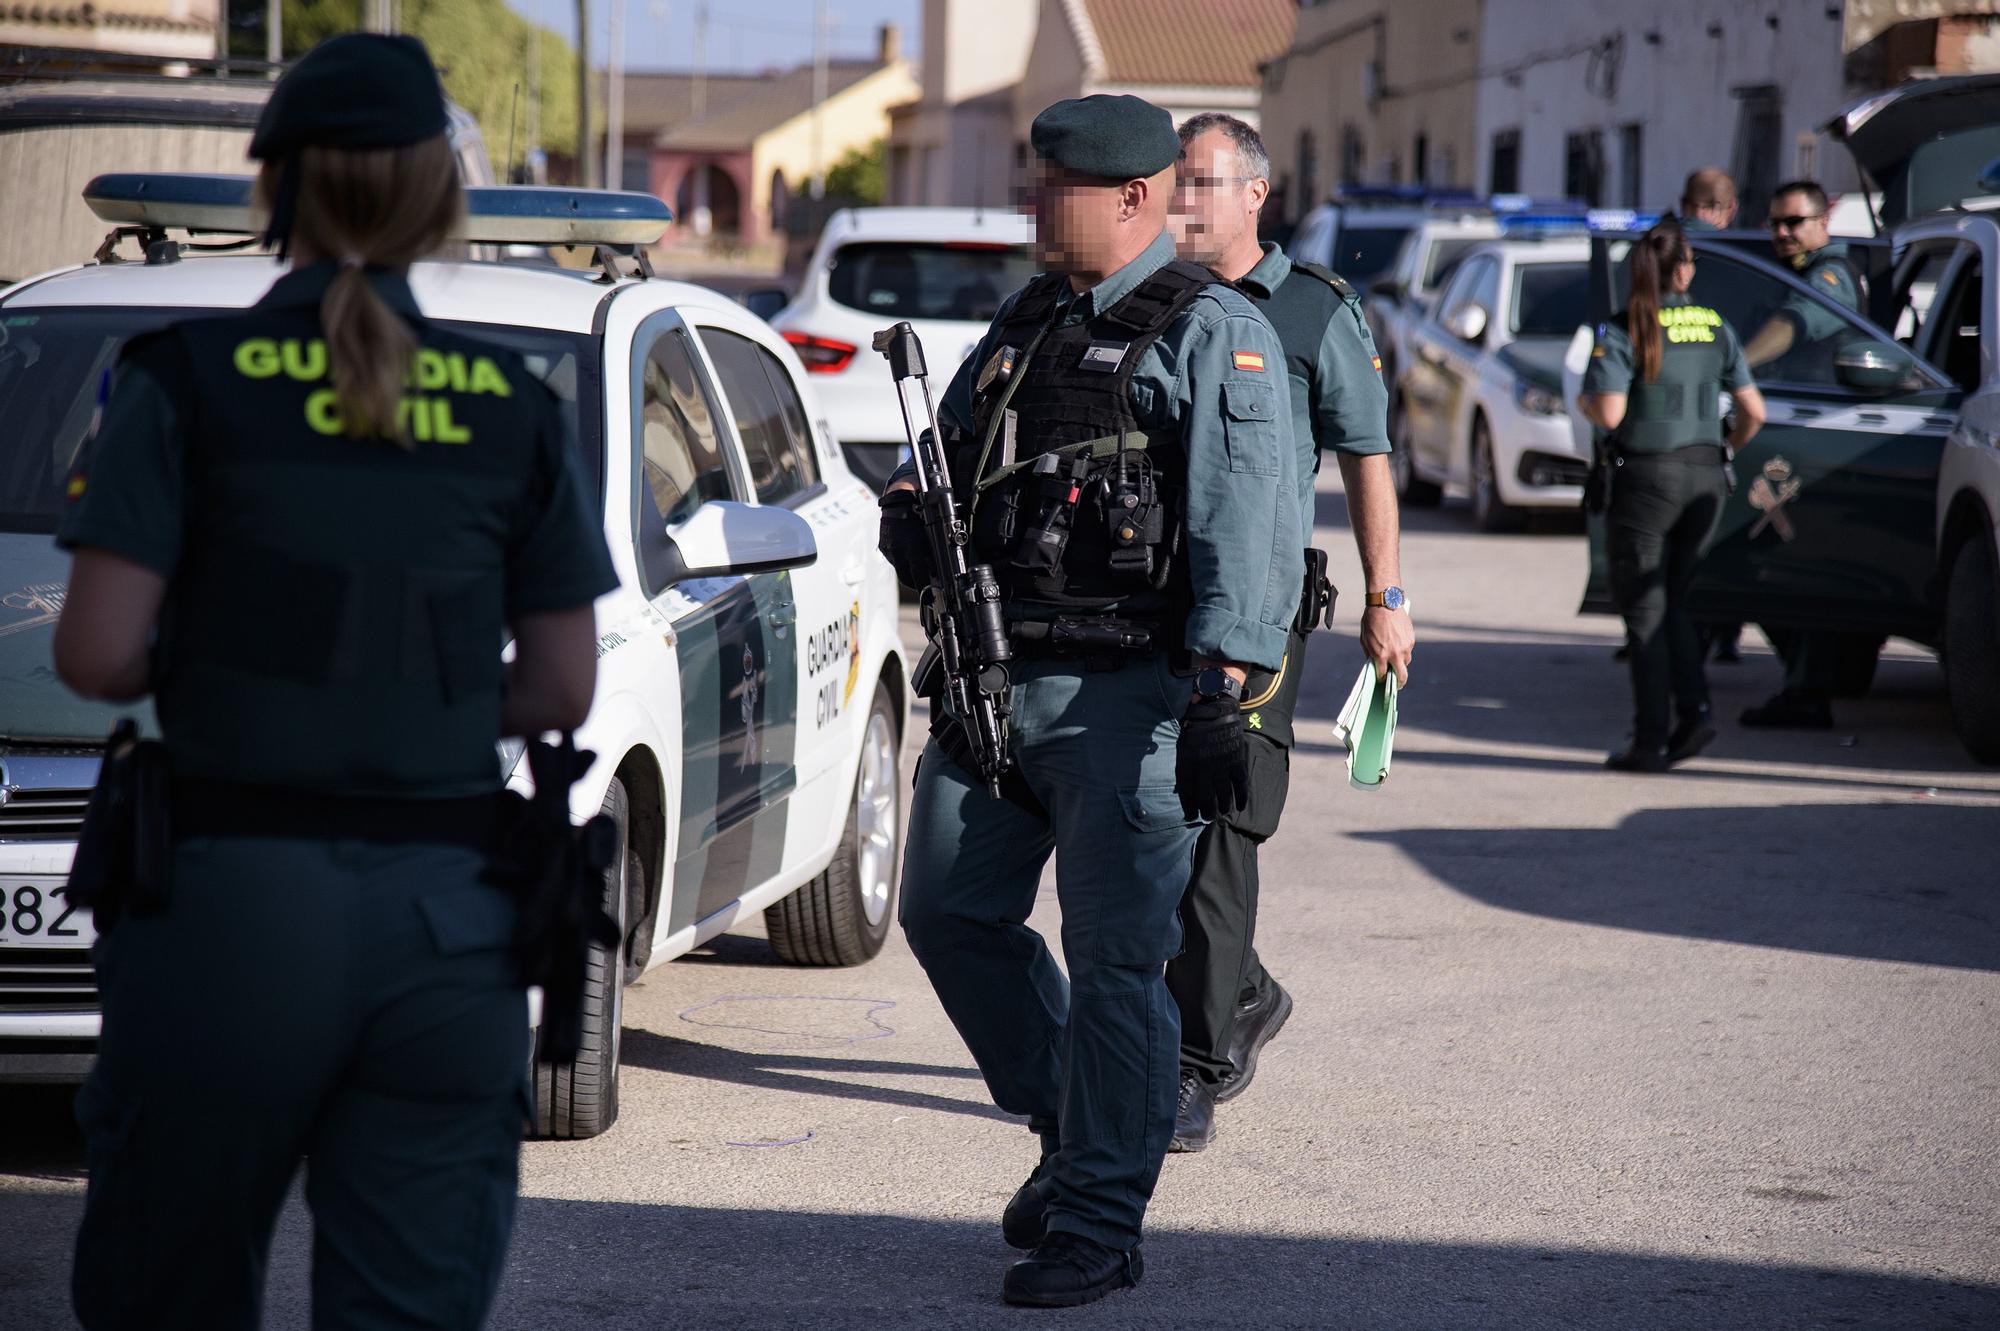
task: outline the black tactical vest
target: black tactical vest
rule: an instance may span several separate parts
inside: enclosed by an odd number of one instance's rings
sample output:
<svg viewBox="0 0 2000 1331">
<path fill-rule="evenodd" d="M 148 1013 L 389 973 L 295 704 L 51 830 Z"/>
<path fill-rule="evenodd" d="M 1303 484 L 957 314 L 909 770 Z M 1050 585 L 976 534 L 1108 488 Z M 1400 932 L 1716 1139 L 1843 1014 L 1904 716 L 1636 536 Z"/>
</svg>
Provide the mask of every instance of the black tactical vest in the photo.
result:
<svg viewBox="0 0 2000 1331">
<path fill-rule="evenodd" d="M 1649 383 L 1634 373 L 1625 418 L 1618 435 L 1620 450 L 1627 453 L 1659 453 L 1694 444 L 1721 444 L 1722 436 L 1720 405 L 1721 383 L 1728 357 L 1728 333 L 1719 314 L 1709 307 L 1696 305 L 1683 296 L 1665 297 L 1659 311 L 1662 356 L 1658 375 Z M 1627 316 L 1621 311 L 1615 318 L 1623 326 Z"/>
<path fill-rule="evenodd" d="M 186 449 L 184 549 L 163 609 L 154 676 L 159 719 L 178 775 L 369 795 L 447 796 L 496 790 L 508 564 L 536 497 L 549 492 L 539 425 L 560 429 L 548 392 L 511 352 L 425 324 L 404 405 L 412 447 L 342 435 L 316 305 L 259 306 L 236 316 L 183 321 L 134 346 L 185 363 L 186 381 L 176 387 Z"/>
<path fill-rule="evenodd" d="M 1162 267 L 1111 307 L 1069 327 L 1054 327 L 1065 307 L 1066 277 L 1047 273 L 1030 283 L 1000 326 L 993 358 L 977 372 L 972 433 L 961 449 L 957 482 L 970 501 L 974 546 L 980 559 L 992 562 L 1007 597 L 1087 610 L 1123 604 L 1185 605 L 1185 576 L 1182 560 L 1186 463 L 1177 427 L 1168 421 L 1140 422 L 1131 403 L 1131 379 L 1144 352 L 1217 277 L 1200 265 L 1175 260 Z"/>
</svg>

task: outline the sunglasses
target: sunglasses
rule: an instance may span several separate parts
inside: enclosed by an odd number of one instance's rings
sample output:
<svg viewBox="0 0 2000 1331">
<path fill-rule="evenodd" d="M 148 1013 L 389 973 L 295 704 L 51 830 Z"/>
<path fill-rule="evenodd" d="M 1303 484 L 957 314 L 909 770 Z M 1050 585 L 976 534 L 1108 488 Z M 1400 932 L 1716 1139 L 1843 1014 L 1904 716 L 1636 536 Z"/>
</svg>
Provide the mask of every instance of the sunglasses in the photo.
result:
<svg viewBox="0 0 2000 1331">
<path fill-rule="evenodd" d="M 1824 214 L 1812 214 L 1781 216 L 1774 216 L 1769 219 L 1768 226 L 1771 230 L 1796 230 L 1807 222 L 1823 217 Z"/>
</svg>

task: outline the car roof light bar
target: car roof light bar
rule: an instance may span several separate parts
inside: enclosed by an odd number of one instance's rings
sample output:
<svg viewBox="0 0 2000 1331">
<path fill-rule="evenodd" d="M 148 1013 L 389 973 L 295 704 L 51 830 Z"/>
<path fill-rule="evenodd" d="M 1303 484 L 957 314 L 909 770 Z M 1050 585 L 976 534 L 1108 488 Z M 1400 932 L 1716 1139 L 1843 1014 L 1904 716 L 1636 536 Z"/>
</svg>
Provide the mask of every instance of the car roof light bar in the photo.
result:
<svg viewBox="0 0 2000 1331">
<path fill-rule="evenodd" d="M 491 186 L 466 189 L 466 215 L 452 238 L 469 243 L 543 245 L 648 245 L 660 239 L 674 218 L 665 202 L 647 193 L 538 186 Z M 114 225 L 249 235 L 262 229 L 251 202 L 252 178 L 246 175 L 175 173 L 113 173 L 94 178 L 84 189 L 85 200 L 99 218 Z"/>
</svg>

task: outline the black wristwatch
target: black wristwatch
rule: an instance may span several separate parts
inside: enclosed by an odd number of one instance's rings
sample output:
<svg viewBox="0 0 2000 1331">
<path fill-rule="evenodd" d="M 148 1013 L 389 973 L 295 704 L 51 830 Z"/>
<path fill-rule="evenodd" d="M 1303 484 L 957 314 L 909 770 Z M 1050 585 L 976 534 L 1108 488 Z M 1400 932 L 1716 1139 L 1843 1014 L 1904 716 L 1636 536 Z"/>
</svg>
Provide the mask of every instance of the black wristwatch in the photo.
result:
<svg viewBox="0 0 2000 1331">
<path fill-rule="evenodd" d="M 1195 700 L 1202 701 L 1225 698 L 1233 702 L 1240 702 L 1242 695 L 1242 684 L 1220 667 L 1208 666 L 1196 671 L 1193 683 Z"/>
</svg>

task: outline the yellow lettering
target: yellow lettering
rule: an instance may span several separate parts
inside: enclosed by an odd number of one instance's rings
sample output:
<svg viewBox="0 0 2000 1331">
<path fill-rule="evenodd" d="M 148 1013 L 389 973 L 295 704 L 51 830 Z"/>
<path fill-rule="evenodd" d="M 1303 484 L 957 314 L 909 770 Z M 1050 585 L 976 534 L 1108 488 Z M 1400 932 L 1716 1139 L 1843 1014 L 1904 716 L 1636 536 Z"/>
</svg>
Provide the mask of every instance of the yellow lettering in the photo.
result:
<svg viewBox="0 0 2000 1331">
<path fill-rule="evenodd" d="M 465 444 L 470 442 L 473 433 L 468 429 L 455 423 L 452 416 L 452 404 L 449 398 L 439 398 L 429 401 L 431 434 L 437 442 L 448 444 Z"/>
<path fill-rule="evenodd" d="M 287 377 L 300 382 L 316 382 L 325 376 L 327 367 L 326 345 L 322 339 L 313 339 L 304 343 L 294 339 L 286 339 L 282 345 L 282 366 Z"/>
<path fill-rule="evenodd" d="M 448 371 L 445 358 L 441 353 L 424 347 L 417 352 L 415 380 L 416 386 L 426 391 L 433 391 L 444 387 L 448 379 Z"/>
<path fill-rule="evenodd" d="M 310 428 L 323 435 L 333 436 L 343 433 L 343 425 L 338 409 L 336 392 L 330 388 L 317 390 L 307 396 L 304 407 L 305 418 Z"/>
<path fill-rule="evenodd" d="M 511 397 L 512 390 L 511 385 L 489 358 L 482 356 L 476 358 L 472 364 L 469 391 L 473 393 L 490 393 L 504 397 Z"/>
<path fill-rule="evenodd" d="M 462 354 L 453 352 L 449 358 L 449 363 L 451 371 L 451 387 L 456 392 L 462 393 L 467 391 L 467 378 L 466 363 Z"/>
<path fill-rule="evenodd" d="M 275 376 L 280 368 L 276 344 L 271 339 L 253 338 L 240 343 L 235 350 L 233 358 L 236 369 L 246 378 L 263 379 Z"/>
</svg>

